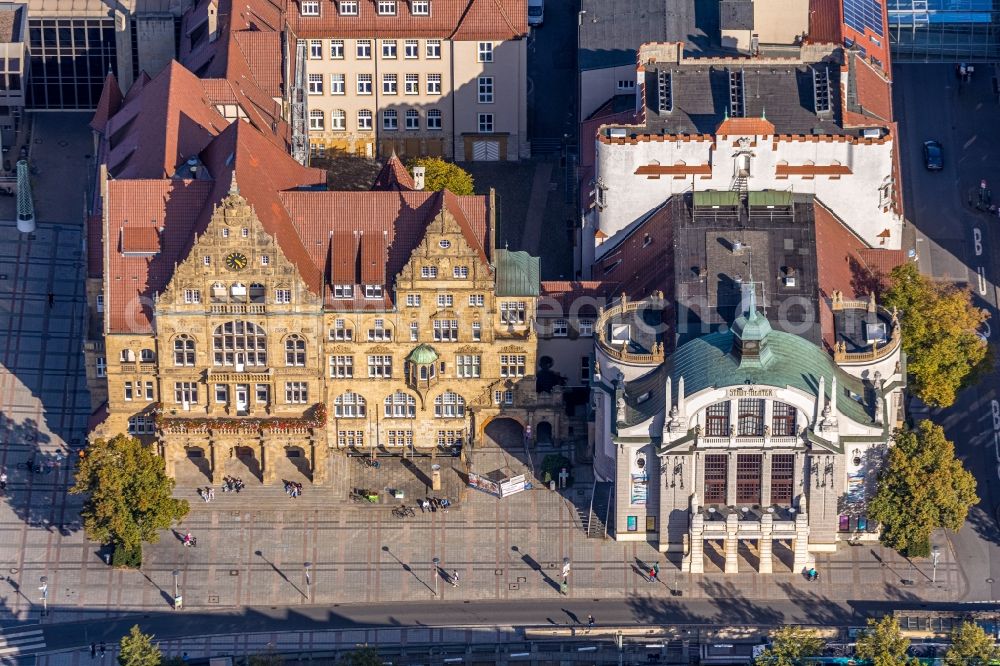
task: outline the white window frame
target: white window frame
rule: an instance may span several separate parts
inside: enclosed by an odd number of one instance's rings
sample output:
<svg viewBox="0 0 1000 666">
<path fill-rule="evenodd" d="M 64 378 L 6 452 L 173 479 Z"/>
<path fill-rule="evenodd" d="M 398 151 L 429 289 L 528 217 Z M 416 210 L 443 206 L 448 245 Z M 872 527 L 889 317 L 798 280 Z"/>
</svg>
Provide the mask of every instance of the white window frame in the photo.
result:
<svg viewBox="0 0 1000 666">
<path fill-rule="evenodd" d="M 357 75 L 356 83 L 357 81 L 357 95 L 372 95 L 373 76 L 369 73 L 361 73 Z"/>
<path fill-rule="evenodd" d="M 404 94 L 409 95 L 419 95 L 419 74 L 415 73 L 408 73 L 404 75 Z"/>
<path fill-rule="evenodd" d="M 356 59 L 372 59 L 372 40 L 367 39 L 356 40 Z"/>
<path fill-rule="evenodd" d="M 330 59 L 336 60 L 345 59 L 345 43 L 343 39 L 330 39 Z"/>
<path fill-rule="evenodd" d="M 425 57 L 428 59 L 441 59 L 441 39 L 430 39 L 425 42 Z"/>
<path fill-rule="evenodd" d="M 437 294 L 437 308 L 450 308 L 454 306 L 454 298 L 452 294 Z"/>
<path fill-rule="evenodd" d="M 484 63 L 489 63 L 493 62 L 493 49 L 494 51 L 493 43 L 488 41 L 479 41 L 477 47 L 477 62 Z"/>
<path fill-rule="evenodd" d="M 410 341 L 414 342 L 419 340 L 419 322 L 414 321 L 410 323 Z"/>
<path fill-rule="evenodd" d="M 325 131 L 325 112 L 319 109 L 309 109 L 309 129 L 312 131 Z"/>
<path fill-rule="evenodd" d="M 346 112 L 342 109 L 335 109 L 330 112 L 330 130 L 339 132 L 346 131 Z"/>
<path fill-rule="evenodd" d="M 357 118 L 358 130 L 365 131 L 371 131 L 373 127 L 373 115 L 370 109 L 362 109 L 358 111 Z"/>
<path fill-rule="evenodd" d="M 329 360 L 329 376 L 332 378 L 354 378 L 354 355 L 330 355 Z"/>
<path fill-rule="evenodd" d="M 368 378 L 392 378 L 392 373 L 393 359 L 392 355 L 380 354 L 371 354 L 367 356 Z"/>
<path fill-rule="evenodd" d="M 477 125 L 479 133 L 493 133 L 495 128 L 494 119 L 494 113 L 477 113 Z"/>
<path fill-rule="evenodd" d="M 443 129 L 443 119 L 442 112 L 437 109 L 428 109 L 426 119 L 426 126 L 428 130 L 439 131 Z"/>
<path fill-rule="evenodd" d="M 358 16 L 358 0 L 339 0 L 338 7 L 339 13 L 344 16 Z"/>
<path fill-rule="evenodd" d="M 593 337 L 594 320 L 589 318 L 581 318 L 579 321 L 579 335 L 582 337 Z"/>
<path fill-rule="evenodd" d="M 454 266 L 453 269 L 453 279 L 467 279 L 469 276 L 469 270 L 468 266 Z"/>
<path fill-rule="evenodd" d="M 319 60 L 323 58 L 323 41 L 320 39 L 314 39 L 309 41 L 309 60 Z"/>
<path fill-rule="evenodd" d="M 419 40 L 413 39 L 406 39 L 404 42 L 404 59 L 419 59 Z"/>
<path fill-rule="evenodd" d="M 398 131 L 398 112 L 394 109 L 387 109 L 382 111 L 382 129 L 385 131 Z"/>
<path fill-rule="evenodd" d="M 397 12 L 397 0 L 377 0 L 377 14 L 380 16 L 395 16 Z"/>
<path fill-rule="evenodd" d="M 95 358 L 95 369 L 97 377 L 106 377 L 107 373 L 107 364 L 106 357 L 99 356 Z"/>
<path fill-rule="evenodd" d="M 339 299 L 341 298 L 350 299 L 354 297 L 354 286 L 349 284 L 335 284 L 333 287 L 333 297 Z"/>
<path fill-rule="evenodd" d="M 398 76 L 394 73 L 384 73 L 382 77 L 382 94 L 387 95 L 398 95 Z"/>
<path fill-rule="evenodd" d="M 364 295 L 365 299 L 383 299 L 383 285 L 379 284 L 364 284 Z"/>
<path fill-rule="evenodd" d="M 471 307 L 484 307 L 485 303 L 485 294 L 470 294 L 468 297 L 468 305 Z"/>
<path fill-rule="evenodd" d="M 342 73 L 332 73 L 330 76 L 330 95 L 346 95 L 346 75 Z"/>
<path fill-rule="evenodd" d="M 494 78 L 491 76 L 480 76 L 477 81 L 478 103 L 483 104 L 494 104 Z"/>
<path fill-rule="evenodd" d="M 123 393 L 125 401 L 132 401 L 134 396 L 133 385 L 131 381 L 124 382 Z"/>
<path fill-rule="evenodd" d="M 415 16 L 430 16 L 430 0 L 411 0 L 411 13 Z"/>
<path fill-rule="evenodd" d="M 406 303 L 407 307 L 421 307 L 421 294 L 409 293 L 406 296 Z"/>
<path fill-rule="evenodd" d="M 314 96 L 323 94 L 323 74 L 308 74 L 308 94 Z"/>
<path fill-rule="evenodd" d="M 305 17 L 316 17 L 320 16 L 320 2 L 317 0 L 302 0 L 300 6 L 300 16 Z"/>
<path fill-rule="evenodd" d="M 438 271 L 436 266 L 421 266 L 421 278 L 426 279 L 436 279 L 438 276 Z"/>
<path fill-rule="evenodd" d="M 555 319 L 552 324 L 552 337 L 564 337 L 568 336 L 568 323 L 566 319 Z"/>
<path fill-rule="evenodd" d="M 440 95 L 442 88 L 442 78 L 441 74 L 427 74 L 426 82 L 427 86 L 427 95 Z"/>
<path fill-rule="evenodd" d="M 381 48 L 381 55 L 382 59 L 389 59 L 393 60 L 397 59 L 398 53 L 398 47 L 397 40 L 393 39 L 387 39 L 382 41 Z"/>
<path fill-rule="evenodd" d="M 286 404 L 306 404 L 308 401 L 308 383 L 303 381 L 295 381 L 291 382 L 285 382 L 285 400 Z"/>
<path fill-rule="evenodd" d="M 413 109 L 409 109 L 404 112 L 404 129 L 407 131 L 416 131 L 420 130 L 420 120 L 419 111 Z"/>
</svg>

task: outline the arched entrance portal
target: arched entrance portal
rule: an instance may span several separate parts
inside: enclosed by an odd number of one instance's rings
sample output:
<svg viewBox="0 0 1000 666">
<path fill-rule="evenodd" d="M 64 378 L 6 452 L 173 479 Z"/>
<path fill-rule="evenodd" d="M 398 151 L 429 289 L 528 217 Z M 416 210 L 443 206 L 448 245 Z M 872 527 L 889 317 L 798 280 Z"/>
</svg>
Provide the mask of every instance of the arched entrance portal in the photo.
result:
<svg viewBox="0 0 1000 666">
<path fill-rule="evenodd" d="M 517 421 L 508 417 L 501 417 L 492 420 L 484 427 L 484 435 L 488 445 L 494 445 L 509 450 L 524 449 L 524 427 Z"/>
<path fill-rule="evenodd" d="M 185 485 L 200 485 L 207 481 L 211 481 L 211 463 L 204 448 L 196 446 L 189 446 L 184 448 L 184 458 L 177 462 L 174 475 L 178 482 Z"/>
<path fill-rule="evenodd" d="M 540 444 L 551 444 L 553 441 L 553 429 L 551 424 L 547 421 L 543 421 L 537 424 L 537 429 L 536 442 Z"/>
<path fill-rule="evenodd" d="M 234 477 L 241 478 L 247 476 L 251 476 L 262 481 L 262 471 L 260 462 L 257 457 L 254 448 L 247 446 L 235 446 L 230 449 L 230 455 L 226 462 L 225 469 L 226 474 Z"/>
</svg>

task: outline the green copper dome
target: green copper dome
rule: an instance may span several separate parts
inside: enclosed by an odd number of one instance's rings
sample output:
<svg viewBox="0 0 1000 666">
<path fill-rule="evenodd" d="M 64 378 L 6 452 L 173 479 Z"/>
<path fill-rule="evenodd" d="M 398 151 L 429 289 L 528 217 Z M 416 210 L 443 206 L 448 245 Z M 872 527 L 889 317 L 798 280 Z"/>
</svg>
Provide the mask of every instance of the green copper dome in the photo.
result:
<svg viewBox="0 0 1000 666">
<path fill-rule="evenodd" d="M 762 316 L 757 309 L 755 290 L 752 285 L 750 289 L 748 311 L 735 320 L 732 327 L 733 339 L 732 355 L 739 360 L 740 367 L 766 367 L 773 359 L 773 355 L 770 349 L 767 338 L 772 332 L 772 328 L 766 317 Z"/>
<path fill-rule="evenodd" d="M 428 365 L 433 363 L 438 359 L 438 355 L 432 347 L 425 344 L 421 344 L 414 348 L 407 357 L 408 361 L 417 365 Z"/>
</svg>

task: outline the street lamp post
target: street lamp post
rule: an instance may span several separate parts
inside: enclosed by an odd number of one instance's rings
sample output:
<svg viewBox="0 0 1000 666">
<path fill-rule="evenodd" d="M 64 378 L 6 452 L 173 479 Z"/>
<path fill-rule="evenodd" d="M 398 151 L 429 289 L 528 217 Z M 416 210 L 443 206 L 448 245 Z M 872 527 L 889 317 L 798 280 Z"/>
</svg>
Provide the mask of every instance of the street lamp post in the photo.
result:
<svg viewBox="0 0 1000 666">
<path fill-rule="evenodd" d="M 561 593 L 564 595 L 568 595 L 568 579 L 571 569 L 571 561 L 569 557 L 563 557 Z"/>
<path fill-rule="evenodd" d="M 173 607 L 175 610 L 181 607 L 182 603 L 182 598 L 179 593 L 179 577 L 180 571 L 175 569 L 172 572 L 174 584 L 174 588 Z"/>
<path fill-rule="evenodd" d="M 309 594 L 311 585 L 311 572 L 312 562 L 304 562 L 305 574 L 305 579 L 307 595 Z"/>
<path fill-rule="evenodd" d="M 39 589 L 41 593 L 41 597 L 43 604 L 42 616 L 47 616 L 48 581 L 47 576 L 40 576 L 40 585 Z"/>
<path fill-rule="evenodd" d="M 433 567 L 434 593 L 435 597 L 439 596 L 438 587 L 439 572 L 440 562 L 440 558 L 435 557 L 432 559 Z"/>
<path fill-rule="evenodd" d="M 931 553 L 932 559 L 932 584 L 936 584 L 936 569 L 941 555 L 939 546 L 934 546 Z"/>
</svg>

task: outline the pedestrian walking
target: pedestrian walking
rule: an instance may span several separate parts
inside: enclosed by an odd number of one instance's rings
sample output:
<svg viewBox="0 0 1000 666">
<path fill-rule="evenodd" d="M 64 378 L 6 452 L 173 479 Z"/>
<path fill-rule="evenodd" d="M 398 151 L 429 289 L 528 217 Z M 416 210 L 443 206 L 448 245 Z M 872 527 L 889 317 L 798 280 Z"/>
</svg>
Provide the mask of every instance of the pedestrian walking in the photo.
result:
<svg viewBox="0 0 1000 666">
<path fill-rule="evenodd" d="M 183 539 L 183 545 L 186 546 L 191 546 L 192 544 L 192 536 L 190 532 L 189 532 L 187 533 L 186 533 Z"/>
<path fill-rule="evenodd" d="M 0 490 L 6 490 L 7 486 L 8 477 L 5 470 L 0 473 Z"/>
<path fill-rule="evenodd" d="M 459 575 L 456 569 L 452 571 L 451 578 L 451 583 L 456 589 L 459 585 Z"/>
<path fill-rule="evenodd" d="M 648 573 L 648 578 L 649 582 L 654 583 L 656 582 L 656 578 L 657 574 L 655 569 L 651 568 Z"/>
<path fill-rule="evenodd" d="M 96 658 L 97 650 L 96 643 L 92 642 L 90 646 L 90 653 L 91 659 L 95 659 Z"/>
<path fill-rule="evenodd" d="M 99 652 L 102 659 L 105 657 L 106 647 L 105 643 L 102 641 L 100 644 L 99 648 Z"/>
<path fill-rule="evenodd" d="M 654 563 L 652 569 L 652 576 L 654 580 L 658 580 L 659 569 L 659 565 L 658 563 Z"/>
<path fill-rule="evenodd" d="M 595 622 L 594 618 L 592 614 L 588 614 L 587 621 L 588 627 L 586 631 L 586 633 L 590 633 L 594 626 Z"/>
<path fill-rule="evenodd" d="M 209 501 L 210 501 L 215 499 L 215 493 L 214 488 L 210 487 L 209 486 L 208 493 Z"/>
</svg>

